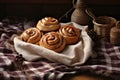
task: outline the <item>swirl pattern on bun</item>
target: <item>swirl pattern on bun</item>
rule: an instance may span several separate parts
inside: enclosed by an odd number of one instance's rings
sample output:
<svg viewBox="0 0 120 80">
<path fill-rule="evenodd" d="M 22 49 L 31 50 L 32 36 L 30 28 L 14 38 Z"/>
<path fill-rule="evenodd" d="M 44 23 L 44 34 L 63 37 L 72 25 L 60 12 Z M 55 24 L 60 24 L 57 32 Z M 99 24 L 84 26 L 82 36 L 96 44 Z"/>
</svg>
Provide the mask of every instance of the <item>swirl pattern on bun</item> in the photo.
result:
<svg viewBox="0 0 120 80">
<path fill-rule="evenodd" d="M 61 26 L 60 30 L 59 28 L 59 32 L 66 40 L 67 44 L 72 44 L 77 43 L 80 37 L 81 32 L 82 31 L 76 28 L 71 24 L 69 24 Z"/>
<path fill-rule="evenodd" d="M 56 52 L 62 52 L 66 45 L 66 40 L 57 32 L 49 32 L 44 35 L 43 36 L 41 39 L 39 43 L 40 46 L 47 48 Z"/>
<path fill-rule="evenodd" d="M 44 33 L 40 32 L 37 28 L 29 28 L 27 29 L 21 34 L 19 38 L 23 41 L 30 43 L 36 44 L 41 38 L 43 34 Z"/>
<path fill-rule="evenodd" d="M 45 31 L 45 32 L 58 30 L 60 27 L 59 21 L 56 19 L 52 17 L 44 17 L 46 18 L 41 18 L 43 19 L 39 20 L 36 26 L 40 31 Z"/>
</svg>

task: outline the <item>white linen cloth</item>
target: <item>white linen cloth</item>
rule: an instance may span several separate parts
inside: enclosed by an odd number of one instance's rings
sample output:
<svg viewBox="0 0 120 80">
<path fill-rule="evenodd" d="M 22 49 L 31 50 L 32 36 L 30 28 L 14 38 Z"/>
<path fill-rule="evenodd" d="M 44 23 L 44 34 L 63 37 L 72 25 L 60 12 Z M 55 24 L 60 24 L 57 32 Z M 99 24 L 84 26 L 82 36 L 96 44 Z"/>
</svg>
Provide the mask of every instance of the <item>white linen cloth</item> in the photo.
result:
<svg viewBox="0 0 120 80">
<path fill-rule="evenodd" d="M 14 46 L 16 51 L 20 54 L 22 54 L 22 55 L 25 59 L 29 61 L 33 61 L 37 59 L 43 57 L 41 58 L 45 58 L 51 61 L 61 63 L 69 66 L 73 66 L 81 64 L 84 64 L 87 60 L 92 54 L 93 53 L 92 48 L 93 43 L 91 39 L 88 35 L 85 29 L 89 26 L 82 26 L 77 24 L 73 22 L 68 22 L 70 23 L 61 23 L 61 25 L 72 23 L 74 26 L 82 30 L 81 35 L 80 37 L 82 38 L 79 42 L 73 45 L 67 45 L 67 46 L 63 52 L 61 53 L 57 53 L 53 51 L 48 49 L 34 44 L 28 43 L 25 42 L 20 40 L 16 37 L 14 39 Z"/>
</svg>

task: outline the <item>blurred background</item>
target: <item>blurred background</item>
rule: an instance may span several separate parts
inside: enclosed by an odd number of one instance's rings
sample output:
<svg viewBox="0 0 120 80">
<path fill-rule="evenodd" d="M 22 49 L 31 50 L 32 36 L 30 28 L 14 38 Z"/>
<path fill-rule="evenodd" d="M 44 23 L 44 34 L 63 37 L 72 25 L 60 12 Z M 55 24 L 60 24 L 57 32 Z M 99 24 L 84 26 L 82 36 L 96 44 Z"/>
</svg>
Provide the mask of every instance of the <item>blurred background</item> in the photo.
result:
<svg viewBox="0 0 120 80">
<path fill-rule="evenodd" d="M 47 16 L 51 16 L 56 18 L 60 18 L 63 15 L 69 10 L 73 7 L 73 5 L 72 0 L 0 0 L 0 19 L 1 19 L 7 16 L 12 16 L 25 17 L 31 19 L 35 19 L 37 20 L 43 17 Z M 101 15 L 105 15 L 112 16 L 118 19 L 119 21 L 120 17 L 120 0 L 84 0 L 84 2 L 87 6 L 93 10 L 95 15 L 97 16 Z M 72 11 L 71 11 L 68 16 L 67 20 L 64 21 L 66 21 L 70 19 L 70 14 L 71 16 Z"/>
</svg>

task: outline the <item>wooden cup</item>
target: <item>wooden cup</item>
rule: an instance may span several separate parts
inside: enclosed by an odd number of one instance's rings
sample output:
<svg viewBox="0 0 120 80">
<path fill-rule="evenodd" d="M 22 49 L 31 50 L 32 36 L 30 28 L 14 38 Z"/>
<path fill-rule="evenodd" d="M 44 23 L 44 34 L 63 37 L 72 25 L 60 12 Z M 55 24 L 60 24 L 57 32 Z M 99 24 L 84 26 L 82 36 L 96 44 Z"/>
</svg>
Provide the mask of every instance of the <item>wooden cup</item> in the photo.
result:
<svg viewBox="0 0 120 80">
<path fill-rule="evenodd" d="M 113 26 L 115 26 L 116 22 L 116 19 L 112 17 L 106 16 L 98 16 L 100 17 L 96 17 L 93 21 L 94 26 L 94 30 L 97 34 L 99 36 L 102 38 L 106 38 L 104 39 L 109 40 L 110 36 L 110 31 Z"/>
</svg>

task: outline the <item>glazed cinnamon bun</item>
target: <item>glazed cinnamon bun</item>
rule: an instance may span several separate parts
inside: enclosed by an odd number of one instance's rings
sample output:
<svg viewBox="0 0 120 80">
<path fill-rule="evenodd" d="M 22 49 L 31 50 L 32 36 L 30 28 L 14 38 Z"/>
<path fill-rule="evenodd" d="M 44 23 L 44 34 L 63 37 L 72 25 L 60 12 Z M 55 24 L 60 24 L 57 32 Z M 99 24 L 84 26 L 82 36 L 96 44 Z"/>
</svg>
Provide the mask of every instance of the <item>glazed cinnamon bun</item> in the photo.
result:
<svg viewBox="0 0 120 80">
<path fill-rule="evenodd" d="M 72 44 L 77 43 L 80 37 L 81 30 L 76 28 L 71 24 L 67 24 L 60 27 L 62 28 L 59 29 L 59 33 L 66 39 L 67 44 Z"/>
<path fill-rule="evenodd" d="M 45 32 L 58 30 L 60 27 L 59 21 L 56 19 L 52 17 L 46 17 L 38 21 L 37 25 L 35 26 L 41 31 L 45 31 Z"/>
<path fill-rule="evenodd" d="M 32 28 L 34 27 L 30 28 L 29 28 L 24 31 L 20 36 L 19 39 L 21 39 L 23 41 L 30 43 L 36 44 L 38 41 L 39 43 L 39 41 L 41 38 L 43 34 L 44 33 L 40 32 L 37 28 Z"/>
<path fill-rule="evenodd" d="M 57 52 L 62 52 L 64 49 L 66 45 L 66 40 L 57 32 L 49 32 L 44 35 L 43 36 L 41 39 L 39 43 L 39 45 L 54 51 Z"/>
</svg>

